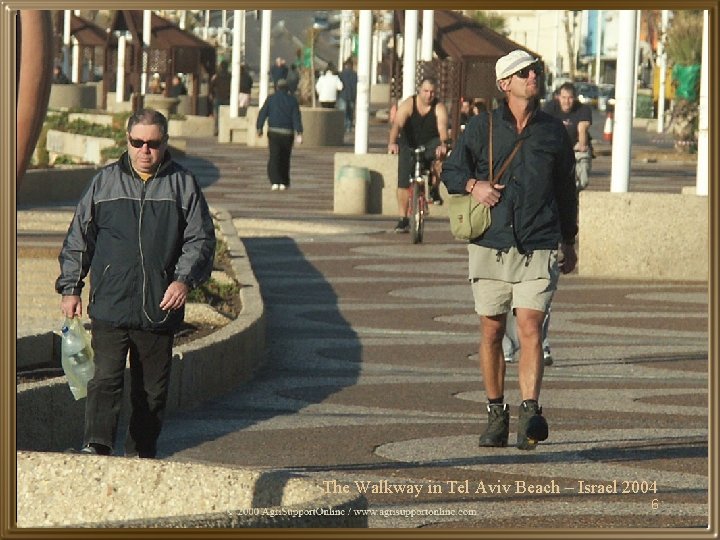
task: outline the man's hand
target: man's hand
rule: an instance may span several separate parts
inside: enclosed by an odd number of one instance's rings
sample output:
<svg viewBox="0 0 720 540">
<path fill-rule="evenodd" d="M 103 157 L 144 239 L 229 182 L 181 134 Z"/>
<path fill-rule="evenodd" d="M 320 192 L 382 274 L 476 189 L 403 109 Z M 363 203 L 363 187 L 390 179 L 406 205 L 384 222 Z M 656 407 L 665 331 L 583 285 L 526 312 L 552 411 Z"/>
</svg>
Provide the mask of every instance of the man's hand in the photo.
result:
<svg viewBox="0 0 720 540">
<path fill-rule="evenodd" d="M 263 135 L 263 131 L 261 130 L 257 130 L 256 135 L 257 133 L 257 137 L 262 137 Z"/>
<path fill-rule="evenodd" d="M 189 287 L 185 284 L 179 281 L 173 281 L 168 287 L 159 306 L 161 309 L 167 311 L 180 309 L 185 304 L 189 290 Z"/>
<path fill-rule="evenodd" d="M 484 180 L 480 180 L 470 179 L 466 185 L 466 189 L 471 195 L 475 201 L 484 205 L 489 208 L 493 207 L 501 200 L 501 191 L 506 187 L 501 184 L 492 184 L 488 181 Z"/>
<path fill-rule="evenodd" d="M 298 144 L 302 144 L 303 140 L 303 138 L 302 134 L 297 134 L 296 137 L 296 143 Z"/>
<path fill-rule="evenodd" d="M 399 152 L 399 147 L 397 143 L 389 143 L 387 149 L 388 147 L 388 153 L 391 154 L 398 154 Z"/>
<path fill-rule="evenodd" d="M 82 301 L 80 296 L 74 295 L 63 295 L 61 302 L 61 311 L 66 318 L 73 318 L 76 314 L 78 317 L 82 317 Z"/>
<path fill-rule="evenodd" d="M 575 269 L 578 259 L 574 244 L 568 244 L 563 242 L 560 247 L 560 250 L 558 262 L 560 270 L 563 274 L 569 274 Z"/>
<path fill-rule="evenodd" d="M 448 149 L 446 143 L 441 143 L 443 144 L 438 145 L 435 150 L 436 159 L 442 160 L 447 154 Z"/>
</svg>

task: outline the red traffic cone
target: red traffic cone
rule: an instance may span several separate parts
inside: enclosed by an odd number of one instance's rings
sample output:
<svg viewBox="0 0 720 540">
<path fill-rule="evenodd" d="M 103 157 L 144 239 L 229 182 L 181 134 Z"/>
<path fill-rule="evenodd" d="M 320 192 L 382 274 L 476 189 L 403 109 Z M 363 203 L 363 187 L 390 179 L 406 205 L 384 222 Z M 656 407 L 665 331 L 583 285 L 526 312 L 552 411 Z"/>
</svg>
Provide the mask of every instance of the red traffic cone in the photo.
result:
<svg viewBox="0 0 720 540">
<path fill-rule="evenodd" d="M 603 136 L 603 140 L 607 142 L 612 142 L 613 134 L 613 112 L 608 112 L 606 116 L 606 120 L 604 126 Z"/>
</svg>

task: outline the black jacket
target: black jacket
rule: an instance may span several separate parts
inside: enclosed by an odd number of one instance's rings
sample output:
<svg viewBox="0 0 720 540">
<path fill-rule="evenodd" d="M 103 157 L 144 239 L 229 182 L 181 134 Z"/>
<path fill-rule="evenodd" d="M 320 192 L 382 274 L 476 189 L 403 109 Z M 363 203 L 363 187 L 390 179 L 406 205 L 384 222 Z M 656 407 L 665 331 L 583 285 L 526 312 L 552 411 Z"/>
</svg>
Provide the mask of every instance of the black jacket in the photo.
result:
<svg viewBox="0 0 720 540">
<path fill-rule="evenodd" d="M 298 134 L 302 134 L 303 128 L 300 110 L 298 102 L 296 98 L 283 89 L 279 89 L 267 98 L 259 111 L 256 123 L 256 128 L 258 132 L 262 132 L 266 119 L 270 130 L 274 128 L 289 131 L 293 131 Z"/>
<path fill-rule="evenodd" d="M 524 141 L 499 183 L 506 185 L 499 203 L 491 209 L 491 226 L 485 233 L 472 241 L 478 245 L 505 251 L 515 245 L 522 254 L 538 249 L 557 249 L 560 240 L 573 244 L 578 230 L 577 222 L 578 202 L 574 171 L 575 159 L 571 144 L 563 124 L 548 114 L 536 109 L 523 131 L 518 134 L 515 128 L 515 120 L 505 101 L 501 106 L 493 111 L 493 168 L 497 173 L 519 139 Z M 450 193 L 464 193 L 467 180 L 471 178 L 482 180 L 488 179 L 489 163 L 487 158 L 488 144 L 488 113 L 484 112 L 468 121 L 451 154 L 443 165 L 442 179 Z"/>
<path fill-rule="evenodd" d="M 214 227 L 205 198 L 192 174 L 166 156 L 155 177 L 144 182 L 131 170 L 127 153 L 116 162 L 103 168 L 92 180 L 78 205 L 59 256 L 61 273 L 56 282 L 56 291 L 64 295 L 80 295 L 86 275 L 90 273 L 90 299 L 88 310 L 91 319 L 103 321 L 119 327 L 146 329 L 174 329 L 182 322 L 185 310 L 163 311 L 158 307 L 168 285 L 176 279 L 194 288 L 208 279 L 212 270 L 215 244 Z"/>
</svg>

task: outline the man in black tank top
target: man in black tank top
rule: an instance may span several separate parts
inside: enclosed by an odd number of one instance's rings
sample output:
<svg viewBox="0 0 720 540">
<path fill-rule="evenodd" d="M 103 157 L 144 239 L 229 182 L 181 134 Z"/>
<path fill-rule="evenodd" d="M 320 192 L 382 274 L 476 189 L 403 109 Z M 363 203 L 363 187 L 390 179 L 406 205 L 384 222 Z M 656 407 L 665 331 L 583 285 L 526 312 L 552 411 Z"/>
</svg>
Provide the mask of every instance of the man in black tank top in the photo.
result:
<svg viewBox="0 0 720 540">
<path fill-rule="evenodd" d="M 392 154 L 398 154 L 398 188 L 397 195 L 400 220 L 395 228 L 395 232 L 409 232 L 409 223 L 407 212 L 409 179 L 413 171 L 413 156 L 412 149 L 422 146 L 426 147 L 425 157 L 429 162 L 433 159 L 442 159 L 447 153 L 448 131 L 448 116 L 446 107 L 435 98 L 436 82 L 430 78 L 424 78 L 417 95 L 403 100 L 398 107 L 389 133 L 388 152 Z"/>
</svg>

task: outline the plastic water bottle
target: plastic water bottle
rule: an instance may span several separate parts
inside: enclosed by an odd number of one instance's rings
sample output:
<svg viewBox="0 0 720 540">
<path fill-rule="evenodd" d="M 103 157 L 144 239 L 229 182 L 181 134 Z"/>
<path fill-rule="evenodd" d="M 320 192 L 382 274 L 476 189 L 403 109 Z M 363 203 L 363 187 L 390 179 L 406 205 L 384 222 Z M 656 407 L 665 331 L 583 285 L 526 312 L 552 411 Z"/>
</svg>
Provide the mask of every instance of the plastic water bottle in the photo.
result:
<svg viewBox="0 0 720 540">
<path fill-rule="evenodd" d="M 72 320 L 66 320 L 61 330 L 61 362 L 74 398 L 78 400 L 87 395 L 87 385 L 94 374 L 93 352 L 86 332 L 77 318 Z"/>
</svg>

